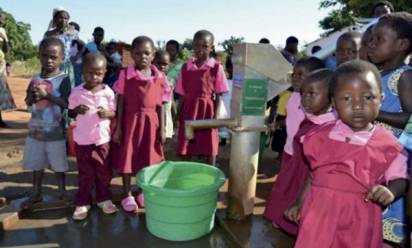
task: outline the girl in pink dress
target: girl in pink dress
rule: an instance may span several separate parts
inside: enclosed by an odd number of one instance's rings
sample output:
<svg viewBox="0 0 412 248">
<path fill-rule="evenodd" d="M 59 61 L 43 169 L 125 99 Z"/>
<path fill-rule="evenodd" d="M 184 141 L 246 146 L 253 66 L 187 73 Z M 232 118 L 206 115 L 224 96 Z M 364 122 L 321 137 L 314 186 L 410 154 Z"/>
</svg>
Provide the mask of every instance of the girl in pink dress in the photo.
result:
<svg viewBox="0 0 412 248">
<path fill-rule="evenodd" d="M 379 73 L 375 66 L 367 62 L 361 61 L 351 61 L 341 65 L 334 74 L 331 87 L 332 99 L 339 118 L 336 122 L 324 124 L 307 134 L 304 139 L 303 148 L 304 154 L 309 162 L 311 171 L 304 191 L 296 203 L 285 214 L 291 220 L 299 223 L 299 230 L 295 247 L 313 248 L 370 247 L 376 248 L 383 246 L 381 214 L 381 207 L 386 206 L 406 191 L 407 179 L 406 163 L 407 157 L 402 153 L 403 149 L 394 136 L 383 128 L 372 123 L 378 115 L 381 101 L 383 96 Z"/>
<path fill-rule="evenodd" d="M 186 120 L 192 120 L 213 119 L 221 101 L 221 95 L 228 91 L 228 87 L 223 67 L 212 58 L 210 56 L 213 47 L 214 37 L 212 33 L 206 30 L 202 30 L 195 33 L 193 41 L 193 48 L 195 57 L 191 59 L 183 65 L 176 86 L 175 92 L 180 95 L 179 124 L 179 128 L 177 144 L 177 154 L 184 157 L 192 155 L 206 157 L 209 164 L 215 164 L 219 141 L 217 128 L 198 130 L 194 132 L 194 140 L 190 141 L 185 137 L 184 127 Z"/>
<path fill-rule="evenodd" d="M 299 129 L 296 134 L 293 141 L 293 148 L 294 154 L 287 165 L 282 166 L 279 173 L 270 196 L 272 204 L 267 206 L 271 208 L 266 211 L 271 213 L 272 223 L 289 233 L 296 235 L 298 227 L 296 223 L 292 222 L 285 218 L 284 214 L 285 210 L 291 206 L 304 188 L 304 183 L 309 172 L 309 165 L 303 155 L 301 139 L 305 134 L 314 128 L 324 123 L 334 121 L 336 118 L 335 112 L 331 112 L 331 103 L 329 95 L 329 81 L 332 75 L 332 71 L 325 69 L 320 69 L 310 74 L 303 82 L 301 88 L 301 104 L 306 114 L 305 118 L 300 125 Z"/>
<path fill-rule="evenodd" d="M 154 54 L 154 43 L 149 37 L 143 36 L 139 36 L 132 41 L 131 55 L 135 64 L 121 70 L 118 81 L 114 84 L 114 90 L 118 93 L 117 124 L 113 139 L 115 145 L 113 145 L 113 162 L 115 170 L 122 175 L 123 183 L 123 189 L 125 197 L 121 202 L 123 209 L 128 212 L 135 212 L 138 208 L 136 201 L 131 192 L 131 176 L 135 174 L 144 167 L 161 162 L 164 158 L 162 145 L 165 139 L 164 132 L 164 112 L 162 103 L 166 87 L 166 77 L 155 66 L 151 64 Z M 143 196 L 140 192 L 137 197 L 139 205 L 144 206 L 144 201 Z"/>
<path fill-rule="evenodd" d="M 301 105 L 301 97 L 300 93 L 302 82 L 311 72 L 325 67 L 324 63 L 320 59 L 313 57 L 304 58 L 297 61 L 293 68 L 293 72 L 291 76 L 291 80 L 293 92 L 287 103 L 286 116 L 286 120 L 279 123 L 280 122 L 274 124 L 276 130 L 277 129 L 286 125 L 287 138 L 281 158 L 281 167 L 288 166 L 290 161 L 294 154 L 293 147 L 293 141 L 301 123 L 305 118 L 305 114 Z M 282 218 L 283 211 L 277 213 L 275 206 L 278 204 L 278 199 L 271 197 L 275 195 L 276 185 L 274 185 L 267 201 L 264 216 L 275 224 L 274 222 L 275 216 L 279 216 Z"/>
</svg>

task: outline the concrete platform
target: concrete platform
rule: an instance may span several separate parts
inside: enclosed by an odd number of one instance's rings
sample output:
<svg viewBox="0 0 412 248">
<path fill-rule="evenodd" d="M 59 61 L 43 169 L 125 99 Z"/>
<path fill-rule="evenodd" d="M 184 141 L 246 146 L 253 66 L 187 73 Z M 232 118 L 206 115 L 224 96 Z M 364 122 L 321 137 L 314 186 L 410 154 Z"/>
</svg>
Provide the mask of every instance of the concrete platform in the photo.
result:
<svg viewBox="0 0 412 248">
<path fill-rule="evenodd" d="M 171 247 L 187 248 L 198 247 L 237 247 L 230 240 L 221 227 L 216 226 L 211 233 L 197 240 L 185 242 L 172 242 L 160 239 L 150 234 L 146 228 L 144 213 L 134 214 L 128 214 L 120 211 L 112 215 L 104 215 L 98 207 L 93 207 L 91 210 L 87 220 L 79 222 L 71 220 L 72 208 L 32 212 L 27 214 L 23 214 L 18 222 L 1 235 L 0 247 L 89 247 Z"/>
</svg>

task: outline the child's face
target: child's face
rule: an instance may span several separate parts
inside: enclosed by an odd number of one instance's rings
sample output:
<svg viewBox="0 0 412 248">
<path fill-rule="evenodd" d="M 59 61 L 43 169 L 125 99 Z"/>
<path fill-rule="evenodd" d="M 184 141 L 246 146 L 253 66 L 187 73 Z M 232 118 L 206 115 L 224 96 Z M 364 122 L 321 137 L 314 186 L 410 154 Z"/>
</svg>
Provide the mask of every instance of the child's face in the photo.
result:
<svg viewBox="0 0 412 248">
<path fill-rule="evenodd" d="M 54 19 L 54 23 L 57 29 L 62 29 L 68 25 L 69 18 L 69 14 L 68 13 L 64 11 L 61 11 L 55 15 Z"/>
<path fill-rule="evenodd" d="M 358 59 L 360 46 L 360 39 L 342 39 L 338 41 L 336 51 L 336 61 L 338 66 L 343 63 L 352 60 Z"/>
<path fill-rule="evenodd" d="M 357 73 L 345 74 L 338 77 L 337 87 L 333 99 L 334 106 L 341 120 L 355 131 L 369 130 L 373 121 L 377 118 L 379 111 L 382 98 L 382 94 L 379 88 L 379 83 L 372 72 L 360 73 L 362 74 Z"/>
<path fill-rule="evenodd" d="M 156 59 L 154 63 L 157 68 L 161 71 L 165 73 L 166 73 L 169 67 L 170 62 L 170 58 L 168 54 L 165 54 L 160 57 L 161 58 Z"/>
<path fill-rule="evenodd" d="M 368 44 L 368 55 L 372 63 L 376 65 L 381 65 L 386 62 L 394 58 L 396 54 L 400 51 L 400 41 L 396 32 L 387 25 L 381 23 L 377 23 L 373 28 L 371 38 Z"/>
<path fill-rule="evenodd" d="M 365 61 L 369 61 L 368 54 L 368 45 L 371 39 L 371 32 L 365 32 L 362 37 L 361 42 L 361 48 L 359 50 L 359 57 L 360 59 Z"/>
<path fill-rule="evenodd" d="M 304 79 L 309 73 L 304 66 L 296 66 L 296 64 L 293 68 L 293 71 L 291 77 L 291 82 L 293 89 L 293 91 L 298 92 L 300 92 L 300 90 L 302 82 Z"/>
<path fill-rule="evenodd" d="M 91 89 L 102 83 L 106 72 L 106 65 L 103 60 L 96 60 L 98 61 L 93 61 L 88 63 L 84 65 L 83 70 L 83 77 L 85 82 L 86 88 Z"/>
<path fill-rule="evenodd" d="M 153 60 L 154 53 L 154 49 L 151 43 L 149 42 L 145 42 L 140 44 L 136 47 L 132 47 L 131 54 L 137 69 L 142 70 L 140 69 L 145 69 L 149 68 Z"/>
<path fill-rule="evenodd" d="M 177 57 L 178 51 L 175 45 L 171 44 L 170 44 L 166 46 L 166 50 L 170 56 L 171 59 L 173 60 Z"/>
<path fill-rule="evenodd" d="M 204 60 L 208 59 L 210 54 L 212 51 L 213 47 L 213 43 L 212 38 L 210 35 L 205 35 L 207 36 L 200 37 L 194 40 L 192 45 L 195 57 L 199 60 Z"/>
<path fill-rule="evenodd" d="M 318 115 L 326 113 L 330 107 L 329 92 L 329 88 L 327 87 L 327 83 L 323 80 L 318 80 L 316 81 L 308 82 L 304 82 L 301 87 L 301 103 L 306 112 L 314 115 Z"/>
<path fill-rule="evenodd" d="M 104 32 L 102 31 L 97 31 L 93 33 L 94 40 L 96 44 L 100 44 L 103 41 L 104 37 Z"/>
<path fill-rule="evenodd" d="M 40 62 L 42 66 L 42 71 L 47 74 L 52 73 L 58 71 L 61 64 L 63 62 L 64 56 L 63 52 L 60 46 L 56 45 L 48 45 L 50 46 L 42 47 L 39 52 L 40 60 Z"/>
</svg>

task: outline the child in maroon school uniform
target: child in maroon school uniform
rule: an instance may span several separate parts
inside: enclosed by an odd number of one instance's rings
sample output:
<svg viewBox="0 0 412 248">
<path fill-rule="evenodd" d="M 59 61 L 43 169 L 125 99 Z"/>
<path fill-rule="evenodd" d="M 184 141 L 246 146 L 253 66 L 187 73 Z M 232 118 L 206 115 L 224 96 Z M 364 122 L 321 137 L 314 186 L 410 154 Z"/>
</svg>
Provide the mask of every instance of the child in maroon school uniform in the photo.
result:
<svg viewBox="0 0 412 248">
<path fill-rule="evenodd" d="M 296 235 L 298 227 L 296 223 L 290 221 L 284 217 L 284 213 L 296 200 L 304 187 L 305 181 L 309 172 L 309 165 L 303 154 L 303 149 L 301 141 L 302 137 L 311 130 L 322 124 L 336 120 L 336 116 L 331 107 L 331 101 L 329 95 L 329 81 L 332 75 L 332 71 L 325 69 L 319 69 L 308 75 L 304 80 L 300 89 L 301 99 L 301 104 L 305 113 L 305 118 L 301 123 L 298 130 L 295 135 L 293 141 L 293 154 L 287 164 L 282 165 L 278 174 L 276 182 L 274 184 L 270 197 L 270 204 L 266 206 L 271 209 L 266 210 L 270 215 L 273 225 L 278 227 L 290 234 Z"/>
<path fill-rule="evenodd" d="M 296 202 L 286 213 L 287 218 L 299 224 L 299 230 L 295 248 L 305 248 L 378 247 L 383 247 L 382 226 L 382 208 L 387 206 L 406 192 L 408 181 L 407 169 L 406 165 L 407 157 L 403 152 L 403 148 L 392 134 L 374 123 L 378 115 L 383 93 L 380 74 L 376 67 L 366 61 L 354 60 L 340 65 L 331 80 L 331 90 L 332 100 L 339 119 L 337 121 L 325 124 L 306 134 L 303 143 L 303 152 L 310 165 L 310 173 L 304 190 Z"/>
<path fill-rule="evenodd" d="M 79 175 L 79 188 L 75 200 L 76 209 L 73 214 L 73 219 L 78 220 L 82 220 L 86 218 L 92 202 L 91 192 L 95 186 L 97 205 L 107 214 L 112 214 L 118 210 L 111 200 L 112 195 L 110 189 L 110 184 L 112 177 L 112 170 L 108 162 L 110 134 L 110 121 L 115 115 L 115 97 L 114 93 L 103 81 L 106 70 L 106 60 L 104 56 L 100 54 L 89 54 L 84 58 L 83 71 L 83 76 L 85 83 L 74 88 L 69 98 L 69 115 L 76 119 L 76 126 L 73 131 L 73 136 L 76 146 L 76 157 L 78 165 Z"/>
<path fill-rule="evenodd" d="M 117 126 L 112 140 L 116 143 L 113 147 L 113 159 L 114 167 L 117 172 L 122 174 L 123 184 L 123 189 L 125 197 L 121 202 L 123 209 L 127 212 L 136 212 L 138 208 L 136 201 L 131 192 L 131 176 L 135 174 L 144 167 L 158 163 L 164 160 L 163 150 L 163 146 L 165 140 L 164 123 L 164 110 L 162 102 L 165 96 L 165 91 L 167 91 L 167 81 L 166 76 L 157 69 L 152 63 L 154 55 L 154 43 L 149 37 L 143 36 L 139 36 L 133 40 L 131 48 L 131 55 L 135 63 L 120 71 L 119 78 L 113 87 L 118 95 Z M 142 208 L 144 205 L 143 193 L 137 194 L 137 201 Z"/>
<path fill-rule="evenodd" d="M 177 144 L 177 153 L 181 156 L 202 156 L 207 158 L 209 164 L 215 165 L 219 141 L 217 128 L 198 130 L 194 132 L 194 140 L 189 142 L 185 135 L 184 128 L 186 120 L 192 120 L 213 119 L 221 101 L 221 95 L 228 91 L 228 87 L 223 67 L 209 56 L 213 48 L 214 38 L 213 34 L 206 30 L 202 30 L 195 33 L 193 41 L 193 48 L 195 57 L 186 62 L 183 66 L 177 82 L 175 92 L 180 95 L 179 124 L 179 128 Z"/>
</svg>

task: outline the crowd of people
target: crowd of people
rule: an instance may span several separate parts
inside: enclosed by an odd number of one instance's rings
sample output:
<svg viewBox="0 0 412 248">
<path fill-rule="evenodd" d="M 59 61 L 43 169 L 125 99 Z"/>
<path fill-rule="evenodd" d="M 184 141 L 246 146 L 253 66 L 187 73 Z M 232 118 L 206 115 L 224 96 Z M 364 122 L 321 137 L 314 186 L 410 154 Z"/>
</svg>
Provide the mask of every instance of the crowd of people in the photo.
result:
<svg viewBox="0 0 412 248">
<path fill-rule="evenodd" d="M 267 201 L 264 216 L 272 222 L 273 226 L 297 237 L 295 247 L 377 247 L 403 245 L 410 237 L 407 222 L 406 196 L 409 180 L 408 171 L 410 139 L 405 128 L 412 112 L 412 67 L 407 64 L 412 50 L 412 15 L 405 12 L 394 12 L 391 3 L 383 1 L 373 7 L 379 20 L 363 34 L 353 31 L 344 33 L 337 41 L 335 55 L 324 60 L 314 57 L 297 58 L 298 39 L 290 36 L 281 54 L 292 64 L 291 87 L 269 103 L 272 112 L 268 127 L 272 134 L 272 150 L 279 152 L 280 170 Z M 184 63 L 178 59 L 179 43 L 174 40 L 167 41 L 165 50 L 156 50 L 153 40 L 147 36 L 138 36 L 131 43 L 130 55 L 134 63 L 122 69 L 120 54 L 115 42 L 103 44 L 104 30 L 100 26 L 94 29 L 92 42 L 86 44 L 78 38 L 79 25 L 69 22 L 69 11 L 55 8 L 50 26 L 39 46 L 41 72 L 34 76 L 27 90 L 26 102 L 32 115 L 24 151 L 23 168 L 33 172 L 33 193 L 22 205 L 27 208 L 42 200 L 42 180 L 45 169 L 50 167 L 56 174 L 61 198 L 65 198 L 65 173 L 68 169 L 66 141 L 67 126 L 72 125 L 78 169 L 79 188 L 74 200 L 76 207 L 72 217 L 76 220 L 85 220 L 91 205 L 93 189 L 97 205 L 108 215 L 119 210 L 112 200 L 110 185 L 113 170 L 122 176 L 123 189 L 122 210 L 135 213 L 139 207 L 144 207 L 144 193 L 131 194 L 131 178 L 143 168 L 164 161 L 163 143 L 174 135 L 173 116 L 177 115 L 178 124 L 176 152 L 183 160 L 197 158 L 214 166 L 219 145 L 218 130 L 214 128 L 195 131 L 194 140 L 190 142 L 184 135 L 184 120 L 214 119 L 222 103 L 222 98 L 231 91 L 231 67 L 230 58 L 224 65 L 211 56 L 214 44 L 214 35 L 208 30 L 197 31 L 193 37 L 193 57 Z M 2 70 L 0 85 L 1 110 L 14 108 L 13 101 L 3 101 L 4 88 L 8 91 L 6 78 Z M 0 39 L 7 41 L 7 36 L 0 31 Z M 271 43 L 265 37 L 259 43 Z M 4 55 L 0 52 L 0 62 L 4 62 Z M 0 24 L 4 22 L 4 15 L 0 15 Z M 402 135 L 409 138 L 397 140 Z"/>
</svg>

